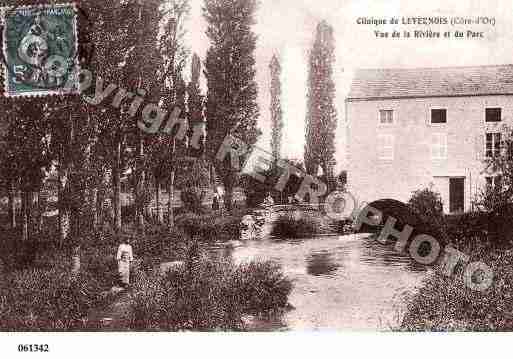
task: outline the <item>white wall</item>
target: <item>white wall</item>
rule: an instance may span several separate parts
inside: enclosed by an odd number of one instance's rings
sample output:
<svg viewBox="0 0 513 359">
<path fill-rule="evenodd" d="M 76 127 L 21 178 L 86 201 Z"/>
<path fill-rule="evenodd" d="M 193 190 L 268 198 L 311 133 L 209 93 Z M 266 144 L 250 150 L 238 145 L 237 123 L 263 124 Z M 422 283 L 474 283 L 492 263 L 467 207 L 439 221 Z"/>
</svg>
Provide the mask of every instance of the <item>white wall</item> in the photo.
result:
<svg viewBox="0 0 513 359">
<path fill-rule="evenodd" d="M 465 210 L 470 210 L 472 200 L 478 191 L 484 184 L 483 162 L 485 146 L 484 137 L 486 132 L 498 132 L 504 124 L 513 124 L 513 96 L 484 96 L 480 97 L 465 97 L 366 101 L 346 102 L 348 126 L 347 136 L 348 162 L 348 188 L 358 200 L 370 202 L 377 199 L 388 198 L 407 201 L 414 190 L 421 189 L 432 183 L 442 195 L 445 211 L 449 210 L 449 177 L 465 177 Z M 393 160 L 380 160 L 378 156 L 378 134 L 392 134 L 395 139 Z M 442 133 L 447 135 L 447 160 L 433 160 L 431 155 L 432 137 L 434 133 Z M 485 122 L 485 111 L 486 107 L 501 107 L 503 121 L 497 124 Z M 447 108 L 447 123 L 439 125 L 431 124 L 431 108 Z M 394 125 L 379 125 L 379 109 L 394 109 Z"/>
</svg>

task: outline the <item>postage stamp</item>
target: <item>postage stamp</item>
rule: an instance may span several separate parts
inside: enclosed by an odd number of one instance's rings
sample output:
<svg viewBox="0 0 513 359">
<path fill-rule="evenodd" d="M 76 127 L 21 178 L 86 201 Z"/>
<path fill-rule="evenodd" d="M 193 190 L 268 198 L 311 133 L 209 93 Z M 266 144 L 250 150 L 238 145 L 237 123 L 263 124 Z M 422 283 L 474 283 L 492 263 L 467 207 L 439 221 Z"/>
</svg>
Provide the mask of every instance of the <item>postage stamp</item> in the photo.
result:
<svg viewBox="0 0 513 359">
<path fill-rule="evenodd" d="M 38 96 L 72 94 L 78 92 L 78 83 L 75 74 L 78 67 L 77 55 L 78 51 L 77 21 L 75 4 L 59 4 L 15 7 L 5 7 L 1 9 L 3 29 L 4 87 L 4 94 L 9 97 L 26 96 Z"/>
</svg>

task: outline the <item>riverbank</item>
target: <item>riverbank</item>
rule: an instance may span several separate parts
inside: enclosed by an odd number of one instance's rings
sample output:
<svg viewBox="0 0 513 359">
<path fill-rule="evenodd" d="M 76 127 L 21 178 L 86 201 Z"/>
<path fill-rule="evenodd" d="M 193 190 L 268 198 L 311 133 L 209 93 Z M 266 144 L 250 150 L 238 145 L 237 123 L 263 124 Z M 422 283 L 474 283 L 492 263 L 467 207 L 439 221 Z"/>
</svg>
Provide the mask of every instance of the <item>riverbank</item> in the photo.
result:
<svg viewBox="0 0 513 359">
<path fill-rule="evenodd" d="M 502 248 L 494 248 L 476 243 L 465 245 L 462 252 L 470 254 L 470 261 L 481 261 L 487 264 L 493 269 L 495 276 L 491 288 L 484 292 L 474 291 L 466 287 L 463 281 L 461 267 L 453 277 L 447 277 L 436 271 L 432 272 L 425 280 L 417 293 L 412 296 L 399 330 L 408 331 L 513 331 L 513 251 Z"/>
<path fill-rule="evenodd" d="M 132 267 L 131 281 L 132 285 L 129 330 L 148 330 L 158 328 L 169 330 L 209 330 L 224 329 L 241 330 L 242 316 L 259 311 L 277 310 L 286 305 L 291 283 L 281 275 L 280 269 L 268 263 L 254 264 L 247 267 L 212 262 L 202 254 L 198 244 L 202 243 L 223 242 L 237 239 L 236 224 L 240 223 L 243 211 L 230 216 L 223 216 L 213 213 L 202 216 L 184 216 L 176 219 L 181 228 L 170 232 L 167 228 L 147 225 L 145 235 L 136 235 L 129 226 L 124 228 L 124 232 L 132 234 L 136 266 Z M 0 331 L 45 331 L 102 330 L 98 323 L 91 323 L 91 314 L 114 305 L 120 296 L 110 289 L 117 285 L 117 268 L 115 258 L 118 241 L 113 231 L 107 228 L 99 233 L 86 235 L 73 245 L 61 246 L 52 241 L 44 240 L 20 243 L 13 232 L 12 239 L 6 238 L 0 261 Z M 169 313 L 172 308 L 181 308 L 181 312 L 188 313 L 191 317 L 181 322 L 164 316 L 165 321 L 157 324 L 150 318 L 143 318 L 146 311 L 148 316 L 155 312 Z M 261 307 L 255 303 L 256 294 L 249 297 L 241 295 L 249 288 L 268 294 Z M 184 263 L 162 277 L 159 264 L 172 261 Z M 212 312 L 197 304 L 218 303 L 222 306 Z M 186 233 L 187 222 L 193 221 L 197 233 Z M 79 256 L 72 249 L 80 244 Z M 221 309 L 234 314 L 224 317 Z M 176 293 L 189 293 L 188 297 L 179 297 Z M 200 268 L 217 268 L 213 273 Z M 203 319 L 195 321 L 196 316 L 201 314 Z M 145 307 L 153 302 L 154 308 Z M 177 278 L 183 279 L 178 286 Z"/>
<path fill-rule="evenodd" d="M 440 268 L 436 267 L 425 281 L 419 291 L 411 297 L 400 330 L 411 331 L 509 331 L 513 330 L 513 254 L 511 238 L 511 227 L 510 216 L 505 213 L 497 213 L 478 212 L 452 216 L 446 216 L 443 221 L 443 232 L 446 244 L 460 251 L 469 257 L 468 263 L 481 262 L 491 267 L 494 274 L 493 282 L 490 288 L 484 291 L 476 291 L 468 288 L 463 279 L 463 265 L 457 265 L 451 278 L 441 274 Z M 480 275 L 478 271 L 477 277 L 471 279 L 478 281 Z"/>
</svg>

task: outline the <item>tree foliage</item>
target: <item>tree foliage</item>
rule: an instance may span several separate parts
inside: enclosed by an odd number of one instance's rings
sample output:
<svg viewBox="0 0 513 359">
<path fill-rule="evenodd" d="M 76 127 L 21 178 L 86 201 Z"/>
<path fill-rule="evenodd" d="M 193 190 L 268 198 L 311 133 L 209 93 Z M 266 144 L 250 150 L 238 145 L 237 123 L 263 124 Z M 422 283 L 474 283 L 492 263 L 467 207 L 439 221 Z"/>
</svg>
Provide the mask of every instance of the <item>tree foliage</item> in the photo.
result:
<svg viewBox="0 0 513 359">
<path fill-rule="evenodd" d="M 275 54 L 272 58 L 270 65 L 271 81 L 270 93 L 271 97 L 271 104 L 270 108 L 271 116 L 271 149 L 274 159 L 278 159 L 281 158 L 281 154 L 283 134 L 283 129 L 284 125 L 282 116 L 281 97 L 281 66 L 280 61 Z"/>
<path fill-rule="evenodd" d="M 444 223 L 443 202 L 440 194 L 433 190 L 432 186 L 414 192 L 408 203 L 410 207 L 419 217 L 424 223 L 430 225 L 439 229 L 444 227 Z"/>
<path fill-rule="evenodd" d="M 509 205 L 513 204 L 513 128 L 504 125 L 501 130 L 501 151 L 492 157 L 484 159 L 485 171 L 488 175 L 499 179 L 492 185 L 487 185 L 483 187 L 478 195 L 477 202 L 478 206 L 487 211 L 494 211 Z"/>
<path fill-rule="evenodd" d="M 314 43 L 309 55 L 308 93 L 307 98 L 306 133 L 305 158 L 305 164 L 308 174 L 316 176 L 320 166 L 328 177 L 332 177 L 335 160 L 335 133 L 337 126 L 337 113 L 335 105 L 335 84 L 333 79 L 334 71 L 333 67 L 335 59 L 335 45 L 333 29 L 325 20 L 318 24 Z"/>
<path fill-rule="evenodd" d="M 213 160 L 226 137 L 231 133 L 248 145 L 254 145 L 261 133 L 257 125 L 257 120 L 259 113 L 257 102 L 257 91 L 255 57 L 256 41 L 257 37 L 252 30 L 255 20 L 257 5 L 257 0 L 206 0 L 203 10 L 204 16 L 208 23 L 207 32 L 211 45 L 207 53 L 205 74 L 207 79 L 208 89 L 206 110 L 207 124 L 207 154 Z M 231 210 L 233 188 L 237 183 L 239 169 L 233 169 L 229 157 L 223 162 L 215 161 L 216 170 L 225 187 L 227 208 Z"/>
</svg>

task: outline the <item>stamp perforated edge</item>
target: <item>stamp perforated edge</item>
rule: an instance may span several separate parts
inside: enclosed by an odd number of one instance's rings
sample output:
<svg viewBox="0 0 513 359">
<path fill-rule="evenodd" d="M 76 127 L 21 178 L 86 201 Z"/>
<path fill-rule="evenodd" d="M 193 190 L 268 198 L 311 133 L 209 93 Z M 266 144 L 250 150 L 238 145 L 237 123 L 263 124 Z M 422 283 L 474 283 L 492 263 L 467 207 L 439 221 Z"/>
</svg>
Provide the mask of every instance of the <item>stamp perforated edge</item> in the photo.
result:
<svg viewBox="0 0 513 359">
<path fill-rule="evenodd" d="M 80 94 L 78 80 L 75 74 L 71 74 L 66 83 L 69 83 L 70 79 L 74 82 L 69 90 L 63 90 L 29 91 L 22 93 L 11 93 L 9 87 L 9 77 L 7 65 L 4 61 L 7 62 L 7 44 L 6 27 L 5 18 L 7 11 L 14 9 L 20 9 L 27 8 L 29 9 L 40 8 L 44 9 L 58 7 L 72 7 L 74 11 L 73 31 L 73 35 L 75 39 L 74 53 L 75 53 L 73 72 L 77 74 L 80 70 L 80 64 L 78 56 L 79 47 L 78 24 L 78 8 L 76 2 L 68 2 L 66 3 L 54 3 L 26 5 L 15 6 L 15 5 L 0 5 L 0 23 L 3 27 L 2 40 L 2 52 L 4 59 L 1 65 L 3 68 L 2 74 L 4 78 L 3 81 L 3 92 L 0 92 L 0 95 L 8 98 L 25 98 L 29 97 L 39 98 L 49 96 L 59 96 L 78 95 Z"/>
</svg>

